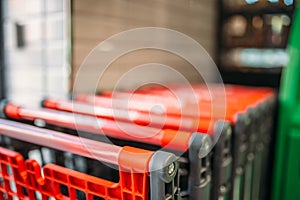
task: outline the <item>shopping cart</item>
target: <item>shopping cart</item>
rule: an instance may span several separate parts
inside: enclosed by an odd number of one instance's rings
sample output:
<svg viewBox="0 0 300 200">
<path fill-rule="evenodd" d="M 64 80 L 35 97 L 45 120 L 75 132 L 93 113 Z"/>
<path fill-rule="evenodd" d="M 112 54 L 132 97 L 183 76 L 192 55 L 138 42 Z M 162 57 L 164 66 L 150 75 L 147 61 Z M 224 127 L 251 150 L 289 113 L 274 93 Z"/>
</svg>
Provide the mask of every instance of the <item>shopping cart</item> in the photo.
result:
<svg viewBox="0 0 300 200">
<path fill-rule="evenodd" d="M 0 175 L 0 187 L 1 199 L 112 199 L 140 199 L 151 199 L 155 200 L 160 199 L 180 199 L 178 184 L 178 168 L 177 157 L 170 153 L 158 151 L 154 152 L 127 146 L 123 147 L 99 142 L 73 136 L 58 132 L 35 127 L 12 121 L 0 119 L 0 132 L 1 136 L 0 159 L 0 164 L 1 168 Z M 97 161 L 100 163 L 104 162 L 117 167 L 118 171 L 119 181 L 115 182 L 69 169 L 65 166 L 60 166 L 55 163 L 56 159 L 62 159 L 49 156 L 56 152 L 63 152 L 80 156 Z M 43 159 L 32 159 L 33 152 L 38 152 Z M 96 175 L 110 177 L 104 173 Z M 48 156 L 45 156 L 45 152 L 48 152 Z M 63 164 L 68 165 L 66 160 Z M 107 170 L 112 170 L 109 166 Z"/>
</svg>

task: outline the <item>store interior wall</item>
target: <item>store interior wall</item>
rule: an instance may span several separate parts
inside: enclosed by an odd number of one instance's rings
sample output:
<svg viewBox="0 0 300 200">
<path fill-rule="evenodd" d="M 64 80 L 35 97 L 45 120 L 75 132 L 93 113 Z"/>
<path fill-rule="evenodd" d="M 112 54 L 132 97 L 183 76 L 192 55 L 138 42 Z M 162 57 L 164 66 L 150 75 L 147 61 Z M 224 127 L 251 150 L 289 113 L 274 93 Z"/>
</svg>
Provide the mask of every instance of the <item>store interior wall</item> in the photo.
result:
<svg viewBox="0 0 300 200">
<path fill-rule="evenodd" d="M 69 92 L 70 58 L 70 0 L 25 0 L 2 0 L 3 21 L 5 74 L 6 97 L 11 101 L 24 105 L 39 106 L 42 98 L 49 96 L 61 99 L 67 98 Z"/>
<path fill-rule="evenodd" d="M 148 1 L 132 0 L 128 1 L 122 0 L 112 0 L 108 1 L 102 0 L 72 0 L 72 72 L 73 82 L 77 80 L 77 73 L 82 65 L 84 60 L 95 46 L 113 35 L 133 28 L 148 27 L 162 27 L 172 29 L 188 35 L 202 45 L 211 57 L 215 59 L 216 35 L 216 22 L 217 8 L 216 1 L 198 0 L 154 0 Z M 160 63 L 171 67 L 175 69 L 189 81 L 196 82 L 201 82 L 203 79 L 188 62 L 173 54 L 166 52 L 150 49 L 132 52 L 121 57 L 111 64 L 100 79 L 96 86 L 94 82 L 88 80 L 91 76 L 99 71 L 99 62 L 95 60 L 83 72 L 81 71 L 80 77 L 84 77 L 80 84 L 76 85 L 76 91 L 85 92 L 94 92 L 95 86 L 99 91 L 116 87 L 121 88 L 134 88 L 146 82 L 160 82 L 164 83 L 181 81 L 176 77 L 168 75 L 168 72 L 141 71 L 130 72 L 130 78 L 118 83 L 122 76 L 130 71 L 129 70 L 139 65 L 150 63 Z M 206 57 L 204 57 L 201 71 L 206 80 L 214 80 L 216 73 L 210 65 Z"/>
<path fill-rule="evenodd" d="M 42 98 L 48 96 L 60 99 L 67 99 L 72 92 L 72 87 L 76 74 L 84 59 L 95 46 L 112 35 L 134 28 L 147 27 L 165 27 L 186 34 L 202 45 L 210 57 L 215 58 L 216 26 L 217 5 L 215 1 L 199 0 L 160 0 L 144 1 L 134 0 L 130 1 L 120 0 L 103 1 L 99 0 L 26 0 L 25 4 L 22 0 L 2 0 L 3 19 L 5 82 L 5 95 L 9 100 L 23 105 L 38 106 Z M 147 49 L 130 53 L 120 58 L 113 63 L 101 78 L 97 90 L 111 89 L 115 86 L 117 81 L 129 70 L 139 65 L 150 63 L 157 63 L 166 65 L 175 69 L 189 81 L 199 82 L 203 80 L 196 70 L 185 60 L 168 52 Z M 132 74 L 121 84 L 121 88 L 131 88 L 144 82 L 179 82 L 178 77 L 170 76 L 167 72 L 153 71 L 137 71 Z M 94 92 L 95 85 L 89 81 L 90 75 L 98 72 L 98 66 L 96 61 L 83 76 L 85 80 L 80 83 L 79 91 L 88 92 Z M 207 56 L 203 58 L 202 75 L 207 80 L 212 80 L 216 77 Z"/>
</svg>

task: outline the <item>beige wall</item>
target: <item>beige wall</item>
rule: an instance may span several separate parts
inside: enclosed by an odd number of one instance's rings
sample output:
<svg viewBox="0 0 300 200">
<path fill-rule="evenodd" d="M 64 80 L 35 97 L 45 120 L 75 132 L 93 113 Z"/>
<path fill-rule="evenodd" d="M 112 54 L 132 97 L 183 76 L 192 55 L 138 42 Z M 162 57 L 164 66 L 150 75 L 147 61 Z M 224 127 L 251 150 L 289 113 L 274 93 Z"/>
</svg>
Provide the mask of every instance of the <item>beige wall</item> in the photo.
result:
<svg viewBox="0 0 300 200">
<path fill-rule="evenodd" d="M 212 57 L 214 56 L 215 46 L 216 8 L 215 1 L 207 0 L 109 0 L 73 0 L 72 10 L 73 30 L 73 52 L 72 56 L 73 76 L 75 78 L 77 71 L 84 59 L 93 48 L 102 41 L 114 34 L 133 28 L 149 26 L 170 28 L 188 35 L 200 43 Z M 173 67 L 191 81 L 202 81 L 190 64 L 182 59 L 172 54 L 166 52 L 154 50 L 144 50 L 131 53 L 122 57 L 112 64 L 100 81 L 98 88 L 103 89 L 111 89 L 123 74 L 133 67 L 142 64 L 153 62 L 161 63 Z M 163 73 L 147 73 L 145 74 L 136 72 L 136 78 L 133 78 L 123 83 L 123 87 L 132 87 L 139 84 L 139 80 L 144 79 L 159 81 L 173 82 L 177 80 Z M 86 80 L 80 86 L 80 91 L 90 91 L 94 86 L 89 83 L 88 78 L 97 71 L 97 63 L 84 73 Z M 215 73 L 203 62 L 206 77 L 212 79 Z"/>
</svg>

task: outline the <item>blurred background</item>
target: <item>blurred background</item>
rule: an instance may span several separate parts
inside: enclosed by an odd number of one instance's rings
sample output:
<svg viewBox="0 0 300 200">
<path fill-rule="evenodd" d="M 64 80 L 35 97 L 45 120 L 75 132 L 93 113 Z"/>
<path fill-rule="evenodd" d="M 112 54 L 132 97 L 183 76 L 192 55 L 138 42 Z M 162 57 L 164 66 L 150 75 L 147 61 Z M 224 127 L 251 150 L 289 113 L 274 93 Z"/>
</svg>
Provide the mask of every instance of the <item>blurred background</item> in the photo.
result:
<svg viewBox="0 0 300 200">
<path fill-rule="evenodd" d="M 6 97 L 18 103 L 36 105 L 42 97 L 47 96 L 57 97 L 61 99 L 68 98 L 77 72 L 84 59 L 96 45 L 114 34 L 134 28 L 143 27 L 164 27 L 181 32 L 189 36 L 201 44 L 216 63 L 225 83 L 278 87 L 282 68 L 288 61 L 286 47 L 295 7 L 293 0 L 216 0 L 212 1 L 202 0 L 154 0 L 150 1 L 128 0 L 113 0 L 109 1 L 99 0 L 2 0 L 1 5 L 1 16 L 2 22 L 1 31 L 1 97 Z M 161 63 L 172 67 L 182 74 L 191 82 L 201 82 L 203 78 L 198 76 L 188 62 L 179 57 L 167 52 L 149 49 L 138 51 L 122 56 L 112 64 L 98 86 L 98 90 L 111 89 L 122 75 L 135 66 L 151 62 Z M 151 79 L 168 82 L 176 82 L 176 77 L 171 77 L 166 74 L 136 74 L 137 79 Z M 97 71 L 97 62 L 85 72 L 86 80 L 80 84 L 81 91 L 89 91 L 89 76 Z M 203 58 L 204 77 L 213 81 L 215 77 L 215 73 Z M 133 79 L 123 84 L 123 88 L 134 87 L 137 81 Z"/>
</svg>

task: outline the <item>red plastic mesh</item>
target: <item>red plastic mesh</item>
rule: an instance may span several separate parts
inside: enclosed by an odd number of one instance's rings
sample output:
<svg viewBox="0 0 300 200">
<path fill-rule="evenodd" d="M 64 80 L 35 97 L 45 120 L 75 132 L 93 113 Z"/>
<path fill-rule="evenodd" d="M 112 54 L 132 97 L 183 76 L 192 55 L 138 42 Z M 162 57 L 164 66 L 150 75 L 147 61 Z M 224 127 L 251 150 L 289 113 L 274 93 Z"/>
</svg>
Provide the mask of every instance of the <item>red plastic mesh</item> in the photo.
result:
<svg viewBox="0 0 300 200">
<path fill-rule="evenodd" d="M 48 164 L 41 168 L 37 161 L 30 159 L 24 161 L 22 155 L 17 152 L 0 147 L 0 199 L 6 199 L 10 200 L 16 197 L 23 200 L 30 199 L 30 200 L 39 199 L 45 200 L 52 199 L 67 200 L 80 199 L 76 196 L 79 190 L 81 194 L 85 194 L 85 199 L 90 200 L 98 199 L 117 200 L 123 199 L 130 200 L 144 200 L 148 199 L 149 175 L 146 173 L 135 173 L 134 169 L 127 171 L 119 171 L 120 177 L 119 183 L 116 183 L 69 169 L 53 164 Z M 67 194 L 62 192 L 62 187 L 67 188 Z"/>
</svg>

